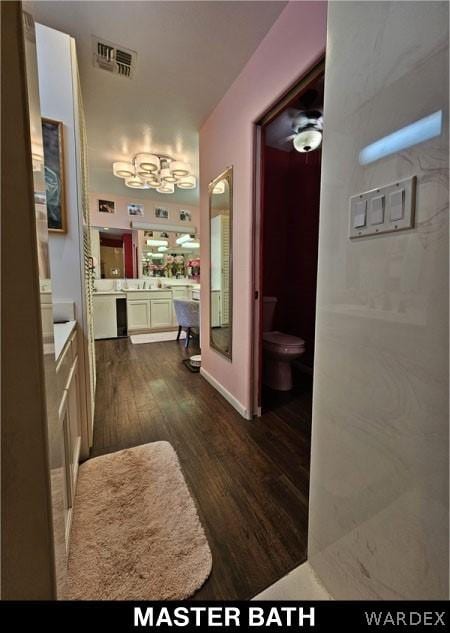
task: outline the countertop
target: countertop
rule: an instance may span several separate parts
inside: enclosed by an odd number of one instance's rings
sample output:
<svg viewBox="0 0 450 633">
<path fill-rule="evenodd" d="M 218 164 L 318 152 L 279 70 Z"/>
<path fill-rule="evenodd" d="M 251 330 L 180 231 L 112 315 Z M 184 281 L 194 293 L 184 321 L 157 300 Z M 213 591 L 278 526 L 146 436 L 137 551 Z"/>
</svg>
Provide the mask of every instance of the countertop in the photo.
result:
<svg viewBox="0 0 450 633">
<path fill-rule="evenodd" d="M 54 323 L 54 347 L 55 359 L 57 363 L 60 356 L 75 327 L 77 322 L 74 319 L 65 323 Z"/>
<path fill-rule="evenodd" d="M 125 291 L 123 290 L 106 290 L 104 291 L 93 291 L 93 296 L 100 295 L 104 296 L 107 295 L 120 296 L 124 298 L 125 298 Z"/>
</svg>

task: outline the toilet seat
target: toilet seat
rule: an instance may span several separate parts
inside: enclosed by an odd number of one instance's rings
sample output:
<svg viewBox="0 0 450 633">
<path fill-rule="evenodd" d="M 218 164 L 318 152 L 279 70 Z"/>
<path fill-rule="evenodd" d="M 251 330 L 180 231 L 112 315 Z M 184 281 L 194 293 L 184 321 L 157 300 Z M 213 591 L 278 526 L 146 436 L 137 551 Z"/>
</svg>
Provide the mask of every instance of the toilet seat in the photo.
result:
<svg viewBox="0 0 450 633">
<path fill-rule="evenodd" d="M 301 338 L 276 331 L 263 333 L 263 345 L 266 350 L 271 350 L 280 352 L 293 353 L 303 351 L 305 347 L 305 342 Z"/>
</svg>

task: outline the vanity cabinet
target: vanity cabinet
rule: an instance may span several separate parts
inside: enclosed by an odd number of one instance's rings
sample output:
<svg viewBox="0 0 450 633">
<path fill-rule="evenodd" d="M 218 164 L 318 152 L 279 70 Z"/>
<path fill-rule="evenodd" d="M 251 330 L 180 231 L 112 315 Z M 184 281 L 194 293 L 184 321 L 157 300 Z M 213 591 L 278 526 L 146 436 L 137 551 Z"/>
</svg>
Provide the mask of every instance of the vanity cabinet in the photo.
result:
<svg viewBox="0 0 450 633">
<path fill-rule="evenodd" d="M 134 293 L 128 293 L 127 300 L 127 308 L 128 330 L 129 332 L 172 327 L 173 323 L 172 314 L 172 291 L 168 290 L 164 291 L 153 291 Z M 138 297 L 133 296 L 138 293 Z"/>
<path fill-rule="evenodd" d="M 68 551 L 73 504 L 76 486 L 81 440 L 81 410 L 80 387 L 78 356 L 78 341 L 76 331 L 74 331 L 65 345 L 57 362 L 56 370 L 58 390 L 59 432 L 61 438 L 62 454 L 58 457 L 61 462 L 58 471 L 63 481 L 62 486 L 63 490 L 66 550 Z"/>
<path fill-rule="evenodd" d="M 139 299 L 137 300 L 127 300 L 127 315 L 128 331 L 147 329 L 151 327 L 150 300 Z"/>
<path fill-rule="evenodd" d="M 151 300 L 150 304 L 151 304 L 150 310 L 151 314 L 151 328 L 160 328 L 170 326 L 172 325 L 172 306 L 173 304 L 171 299 L 158 299 L 154 300 Z"/>
<path fill-rule="evenodd" d="M 116 299 L 116 295 L 99 295 L 93 294 L 93 313 L 94 335 L 95 340 L 100 339 L 117 337 L 117 322 Z"/>
</svg>

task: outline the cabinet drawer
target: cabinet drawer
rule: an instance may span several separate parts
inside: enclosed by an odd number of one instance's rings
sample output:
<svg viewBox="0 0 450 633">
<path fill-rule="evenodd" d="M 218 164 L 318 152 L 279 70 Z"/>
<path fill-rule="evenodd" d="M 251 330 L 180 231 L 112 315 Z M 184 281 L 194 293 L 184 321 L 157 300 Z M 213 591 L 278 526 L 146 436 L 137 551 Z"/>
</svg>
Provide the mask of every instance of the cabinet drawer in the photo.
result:
<svg viewBox="0 0 450 633">
<path fill-rule="evenodd" d="M 66 387 L 73 361 L 71 343 L 69 341 L 65 348 L 59 361 L 56 368 L 57 379 L 58 393 L 59 399 L 61 399 L 63 392 Z"/>
<path fill-rule="evenodd" d="M 150 291 L 127 292 L 127 301 L 145 300 L 160 299 L 172 299 L 172 294 L 171 290 L 160 290 L 154 291 L 148 290 Z"/>
<path fill-rule="evenodd" d="M 148 297 L 152 300 L 158 300 L 167 299 L 171 300 L 172 298 L 172 293 L 173 292 L 171 290 L 163 291 L 150 292 Z"/>
<path fill-rule="evenodd" d="M 70 338 L 70 349 L 73 362 L 77 358 L 78 354 L 78 335 L 76 329 L 72 334 Z"/>
</svg>

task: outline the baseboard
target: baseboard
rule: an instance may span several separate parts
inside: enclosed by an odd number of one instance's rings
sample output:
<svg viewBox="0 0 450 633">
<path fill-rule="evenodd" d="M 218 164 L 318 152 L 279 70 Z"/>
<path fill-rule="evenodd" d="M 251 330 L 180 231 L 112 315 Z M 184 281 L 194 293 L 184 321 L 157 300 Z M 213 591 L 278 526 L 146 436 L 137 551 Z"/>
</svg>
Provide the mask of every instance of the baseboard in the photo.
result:
<svg viewBox="0 0 450 633">
<path fill-rule="evenodd" d="M 208 382 L 236 409 L 240 415 L 246 419 L 252 419 L 252 416 L 248 410 L 227 390 L 208 372 L 202 367 L 200 369 L 200 373 L 207 382 Z"/>
</svg>

